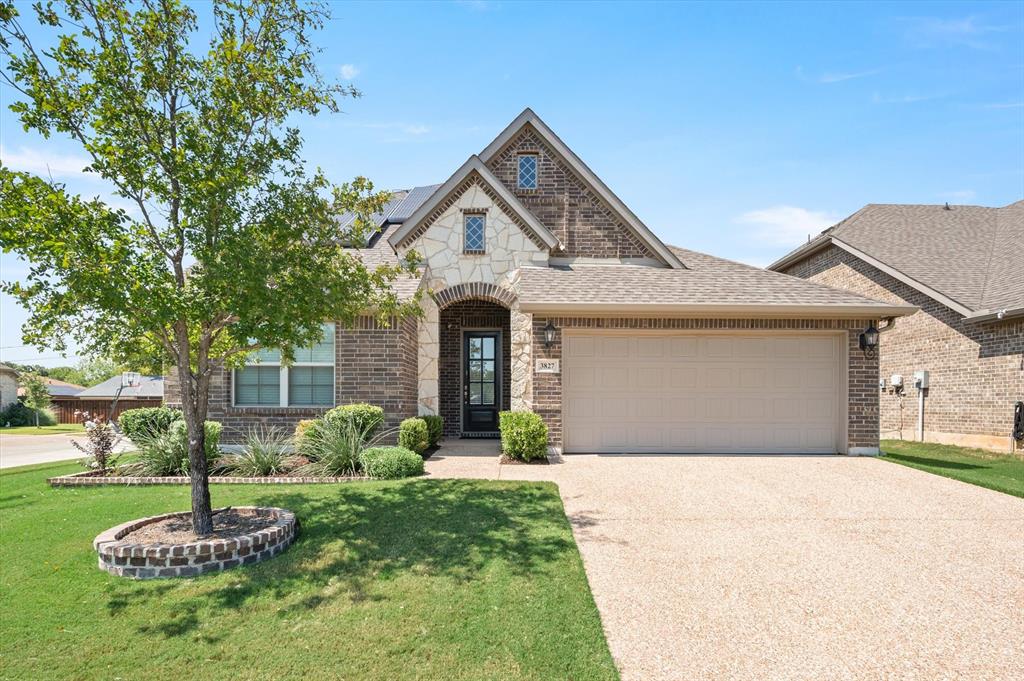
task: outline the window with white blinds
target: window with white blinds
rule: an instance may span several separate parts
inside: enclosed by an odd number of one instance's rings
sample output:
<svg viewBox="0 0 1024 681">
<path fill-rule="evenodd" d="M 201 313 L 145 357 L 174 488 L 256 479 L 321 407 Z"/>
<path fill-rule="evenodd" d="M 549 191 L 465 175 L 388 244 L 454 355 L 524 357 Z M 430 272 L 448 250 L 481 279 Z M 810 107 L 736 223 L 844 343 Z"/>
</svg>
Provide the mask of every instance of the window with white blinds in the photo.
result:
<svg viewBox="0 0 1024 681">
<path fill-rule="evenodd" d="M 296 349 L 294 362 L 289 366 L 282 366 L 280 350 L 261 350 L 252 355 L 247 366 L 234 370 L 234 405 L 239 406 L 334 406 L 335 327 L 333 323 L 323 324 L 323 336 L 320 342 L 308 347 Z"/>
</svg>

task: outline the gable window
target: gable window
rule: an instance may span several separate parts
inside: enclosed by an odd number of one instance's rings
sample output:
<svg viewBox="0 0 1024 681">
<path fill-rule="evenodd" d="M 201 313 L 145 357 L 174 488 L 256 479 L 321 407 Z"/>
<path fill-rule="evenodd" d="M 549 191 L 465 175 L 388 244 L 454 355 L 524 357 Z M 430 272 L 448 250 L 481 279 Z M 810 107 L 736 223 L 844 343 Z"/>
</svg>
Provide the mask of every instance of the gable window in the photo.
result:
<svg viewBox="0 0 1024 681">
<path fill-rule="evenodd" d="M 273 407 L 334 406 L 335 326 L 332 322 L 323 325 L 323 336 L 319 342 L 307 347 L 295 349 L 294 362 L 289 366 L 281 366 L 281 351 L 271 349 L 259 350 L 251 356 L 244 367 L 234 370 L 234 405 L 239 406 L 266 406 Z"/>
<path fill-rule="evenodd" d="M 533 154 L 524 154 L 518 156 L 518 175 L 517 186 L 521 189 L 537 189 L 537 156 Z"/>
<path fill-rule="evenodd" d="M 464 252 L 469 253 L 484 253 L 485 249 L 485 214 L 464 214 Z"/>
</svg>

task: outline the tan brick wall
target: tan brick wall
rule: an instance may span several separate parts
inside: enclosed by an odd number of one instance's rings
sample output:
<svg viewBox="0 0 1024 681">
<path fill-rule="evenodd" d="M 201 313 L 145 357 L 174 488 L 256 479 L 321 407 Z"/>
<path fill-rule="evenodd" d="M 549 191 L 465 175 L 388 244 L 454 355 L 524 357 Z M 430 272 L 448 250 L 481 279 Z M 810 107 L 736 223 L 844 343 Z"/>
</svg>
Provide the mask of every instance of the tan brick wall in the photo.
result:
<svg viewBox="0 0 1024 681">
<path fill-rule="evenodd" d="M 652 329 L 707 330 L 846 330 L 848 339 L 848 447 L 878 447 L 879 394 L 877 389 L 878 373 L 878 358 L 867 358 L 858 346 L 858 336 L 871 320 L 727 319 L 667 319 L 544 317 L 536 315 L 533 321 L 533 347 L 534 359 L 562 359 L 562 332 L 563 328 Z M 549 429 L 549 445 L 556 447 L 562 447 L 562 374 L 535 374 L 533 382 L 534 411 L 542 416 Z M 550 348 L 545 347 L 543 329 L 550 318 L 557 329 L 555 341 Z"/>
<path fill-rule="evenodd" d="M 992 446 L 1007 447 L 1015 401 L 1024 399 L 1024 321 L 976 324 L 966 323 L 962 315 L 837 247 L 830 246 L 785 270 L 790 274 L 885 301 L 915 305 L 921 310 L 908 317 L 898 319 L 894 328 L 882 334 L 880 341 L 880 373 L 887 381 L 892 374 L 902 374 L 906 387 L 902 407 L 903 435 L 912 437 L 917 423 L 917 393 L 911 386 L 914 370 L 928 370 L 930 386 L 925 395 L 925 421 L 926 439 L 951 439 L 945 436 L 965 436 L 962 442 L 984 446 L 985 436 L 992 438 Z M 901 424 L 901 399 L 888 387 L 881 395 L 881 426 L 883 438 L 897 435 Z"/>
<path fill-rule="evenodd" d="M 488 164 L 490 171 L 564 244 L 564 250 L 555 254 L 561 256 L 619 258 L 642 257 L 657 257 L 634 236 L 629 228 L 619 220 L 604 202 L 584 185 L 572 171 L 543 141 L 531 127 L 527 126 L 500 152 L 494 156 Z M 518 166 L 518 155 L 524 152 L 538 155 L 538 180 L 536 190 L 525 190 L 517 188 Z"/>
<path fill-rule="evenodd" d="M 366 402 L 383 408 L 385 412 L 385 428 L 395 428 L 401 420 L 417 414 L 417 335 L 415 319 L 393 320 L 385 327 L 369 316 L 360 318 L 351 329 L 336 323 L 335 403 L 339 405 L 357 402 Z M 240 442 L 248 430 L 259 425 L 274 426 L 291 433 L 299 420 L 313 418 L 325 412 L 328 408 L 232 407 L 231 372 L 225 369 L 215 371 L 210 388 L 209 419 L 220 422 L 225 426 L 221 441 L 227 444 Z M 165 377 L 165 405 L 181 406 L 176 368 L 169 368 Z"/>
</svg>

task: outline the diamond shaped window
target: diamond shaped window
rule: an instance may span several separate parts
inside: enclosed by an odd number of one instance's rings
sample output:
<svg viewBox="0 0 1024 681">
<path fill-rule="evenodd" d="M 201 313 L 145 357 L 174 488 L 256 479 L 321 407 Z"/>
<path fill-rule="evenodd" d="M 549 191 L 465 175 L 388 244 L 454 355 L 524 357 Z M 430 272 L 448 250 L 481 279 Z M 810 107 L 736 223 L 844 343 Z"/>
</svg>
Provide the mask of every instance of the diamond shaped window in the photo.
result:
<svg viewBox="0 0 1024 681">
<path fill-rule="evenodd" d="M 537 155 L 520 155 L 518 158 L 518 188 L 523 189 L 537 189 Z"/>
<path fill-rule="evenodd" d="M 474 214 L 464 216 L 464 252 L 480 253 L 484 252 L 484 248 L 485 240 L 484 236 L 485 224 L 485 215 Z"/>
</svg>

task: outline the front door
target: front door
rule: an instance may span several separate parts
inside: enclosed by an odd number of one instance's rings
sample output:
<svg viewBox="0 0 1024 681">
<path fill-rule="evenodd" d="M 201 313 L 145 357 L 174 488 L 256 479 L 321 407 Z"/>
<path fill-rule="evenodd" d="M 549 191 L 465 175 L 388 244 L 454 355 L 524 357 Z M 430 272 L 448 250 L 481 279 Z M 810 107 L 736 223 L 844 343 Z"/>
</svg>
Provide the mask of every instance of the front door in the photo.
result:
<svg viewBox="0 0 1024 681">
<path fill-rule="evenodd" d="M 498 433 L 498 414 L 501 401 L 500 390 L 500 331 L 466 331 L 464 335 L 463 352 L 463 431 L 471 433 L 491 432 Z"/>
</svg>

